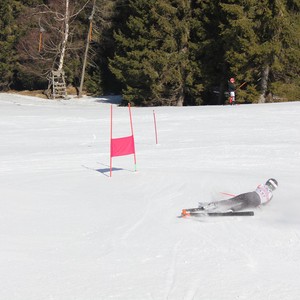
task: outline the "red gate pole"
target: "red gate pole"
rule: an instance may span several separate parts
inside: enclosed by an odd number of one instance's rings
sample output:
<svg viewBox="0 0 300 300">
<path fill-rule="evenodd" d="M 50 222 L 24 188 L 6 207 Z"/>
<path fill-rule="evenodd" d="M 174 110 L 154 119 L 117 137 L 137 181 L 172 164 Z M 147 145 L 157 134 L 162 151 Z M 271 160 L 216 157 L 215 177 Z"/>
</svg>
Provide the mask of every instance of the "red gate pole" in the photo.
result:
<svg viewBox="0 0 300 300">
<path fill-rule="evenodd" d="M 130 103 L 128 103 L 128 104 L 130 119 L 131 132 L 132 134 L 133 144 L 135 145 L 134 139 L 133 125 L 132 121 L 131 108 Z M 136 159 L 135 146 L 134 147 L 134 167 L 135 171 L 137 170 L 136 163 Z"/>
</svg>

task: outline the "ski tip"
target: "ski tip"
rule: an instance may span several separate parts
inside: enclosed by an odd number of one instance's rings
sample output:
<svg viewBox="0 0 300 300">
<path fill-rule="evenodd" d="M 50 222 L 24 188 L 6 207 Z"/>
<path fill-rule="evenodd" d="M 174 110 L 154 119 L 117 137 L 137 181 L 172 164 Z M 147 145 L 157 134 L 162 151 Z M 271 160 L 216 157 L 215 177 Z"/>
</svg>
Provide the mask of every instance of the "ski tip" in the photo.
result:
<svg viewBox="0 0 300 300">
<path fill-rule="evenodd" d="M 182 209 L 181 216 L 183 217 L 190 216 L 190 212 L 189 214 L 186 209 Z"/>
</svg>

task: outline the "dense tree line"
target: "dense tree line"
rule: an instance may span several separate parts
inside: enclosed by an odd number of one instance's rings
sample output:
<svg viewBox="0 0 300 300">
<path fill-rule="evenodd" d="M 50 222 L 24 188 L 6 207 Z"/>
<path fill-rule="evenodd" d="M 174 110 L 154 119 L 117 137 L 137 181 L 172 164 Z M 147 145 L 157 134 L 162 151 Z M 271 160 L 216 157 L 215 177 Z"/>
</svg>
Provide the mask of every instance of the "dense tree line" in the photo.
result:
<svg viewBox="0 0 300 300">
<path fill-rule="evenodd" d="M 109 0 L 2 0 L 0 6 L 0 90 L 5 91 L 12 89 L 46 89 L 48 82 L 47 77 L 50 71 L 62 67 L 65 71 L 67 83 L 79 89 L 85 53 L 87 54 L 87 64 L 83 84 L 85 91 L 92 94 L 121 93 L 125 102 L 140 106 L 163 105 L 178 105 L 224 104 L 227 100 L 226 92 L 229 77 L 235 77 L 237 85 L 237 103 L 250 103 L 272 101 L 274 95 L 284 101 L 300 100 L 300 0 Z"/>
</svg>

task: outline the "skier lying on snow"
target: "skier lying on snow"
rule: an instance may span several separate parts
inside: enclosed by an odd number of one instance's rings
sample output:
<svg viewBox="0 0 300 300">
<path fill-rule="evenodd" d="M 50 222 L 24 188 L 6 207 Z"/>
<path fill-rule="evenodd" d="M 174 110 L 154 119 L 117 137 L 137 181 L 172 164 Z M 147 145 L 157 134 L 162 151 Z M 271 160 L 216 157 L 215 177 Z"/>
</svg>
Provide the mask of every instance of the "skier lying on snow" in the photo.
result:
<svg viewBox="0 0 300 300">
<path fill-rule="evenodd" d="M 241 194 L 229 199 L 207 203 L 199 203 L 199 210 L 212 211 L 224 212 L 229 211 L 238 211 L 246 209 L 258 207 L 260 205 L 264 205 L 270 201 L 273 196 L 273 191 L 278 187 L 278 183 L 275 179 L 271 178 L 265 184 L 261 184 L 257 187 L 255 191 Z"/>
</svg>

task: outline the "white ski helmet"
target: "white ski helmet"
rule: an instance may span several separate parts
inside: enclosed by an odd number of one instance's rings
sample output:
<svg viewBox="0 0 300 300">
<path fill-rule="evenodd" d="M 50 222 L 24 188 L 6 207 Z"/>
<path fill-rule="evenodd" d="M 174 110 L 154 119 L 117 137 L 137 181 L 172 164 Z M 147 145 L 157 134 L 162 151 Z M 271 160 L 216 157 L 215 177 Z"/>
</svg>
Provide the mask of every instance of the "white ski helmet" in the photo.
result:
<svg viewBox="0 0 300 300">
<path fill-rule="evenodd" d="M 264 184 L 266 185 L 273 191 L 278 187 L 278 183 L 275 179 L 271 178 Z"/>
</svg>

